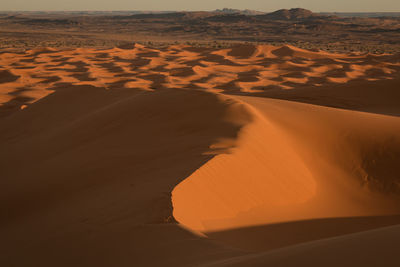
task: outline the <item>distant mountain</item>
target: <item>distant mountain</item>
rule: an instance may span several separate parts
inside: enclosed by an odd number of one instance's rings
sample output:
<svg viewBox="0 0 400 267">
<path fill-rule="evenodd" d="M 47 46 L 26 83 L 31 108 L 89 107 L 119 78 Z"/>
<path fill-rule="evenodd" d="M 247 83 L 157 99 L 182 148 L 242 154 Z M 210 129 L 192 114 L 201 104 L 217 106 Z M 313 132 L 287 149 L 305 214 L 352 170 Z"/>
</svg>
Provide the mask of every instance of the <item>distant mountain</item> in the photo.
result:
<svg viewBox="0 0 400 267">
<path fill-rule="evenodd" d="M 295 20 L 308 19 L 306 18 L 321 16 L 321 15 L 313 13 L 312 11 L 306 9 L 298 8 L 294 8 L 289 10 L 287 9 L 283 9 L 270 13 L 259 16 L 258 17 L 275 20 Z"/>
<path fill-rule="evenodd" d="M 219 13 L 230 14 L 236 14 L 252 16 L 257 15 L 261 15 L 266 13 L 264 12 L 258 11 L 246 9 L 244 10 L 234 9 L 228 8 L 224 8 L 222 9 L 218 9 L 213 12 Z"/>
</svg>

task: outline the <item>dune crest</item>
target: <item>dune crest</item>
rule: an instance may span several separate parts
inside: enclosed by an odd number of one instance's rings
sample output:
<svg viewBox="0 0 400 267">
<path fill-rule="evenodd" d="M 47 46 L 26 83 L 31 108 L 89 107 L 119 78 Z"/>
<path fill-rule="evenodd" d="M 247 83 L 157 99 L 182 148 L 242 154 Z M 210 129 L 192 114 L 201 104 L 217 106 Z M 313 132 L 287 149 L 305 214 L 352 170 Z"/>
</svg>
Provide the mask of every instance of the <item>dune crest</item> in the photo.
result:
<svg viewBox="0 0 400 267">
<path fill-rule="evenodd" d="M 238 131 L 247 120 L 246 116 L 232 124 L 226 116 L 227 109 L 234 113 L 237 108 L 233 103 L 206 92 L 171 89 L 149 91 L 121 88 L 113 90 L 91 86 L 76 86 L 66 85 L 24 109 L 0 119 L 0 174 L 1 178 L 0 213 L 0 266 L 64 266 L 149 266 L 186 266 L 193 262 L 205 262 L 211 259 L 203 255 L 212 252 L 211 258 L 216 259 L 243 253 L 214 244 L 181 228 L 173 218 L 170 192 L 183 179 L 217 154 L 229 148 L 229 143 L 219 148 L 209 148 L 219 140 L 234 140 Z M 155 248 L 153 240 L 158 240 Z M 163 256 L 148 257 L 155 254 Z"/>
<path fill-rule="evenodd" d="M 203 166 L 174 189 L 172 196 L 174 208 L 174 217 L 187 227 L 204 232 L 211 232 L 243 227 L 309 219 L 360 216 L 392 215 L 400 212 L 399 178 L 400 170 L 395 162 L 400 161 L 400 118 L 387 116 L 340 110 L 306 104 L 294 103 L 278 100 L 234 96 L 237 100 L 246 104 L 253 115 L 253 122 L 241 130 L 236 148 L 229 154 L 219 155 Z"/>
<path fill-rule="evenodd" d="M 265 220 L 275 221 L 279 215 L 279 210 L 306 202 L 315 195 L 315 181 L 302 160 L 286 141 L 282 134 L 281 130 L 251 107 L 247 107 L 251 112 L 253 121 L 242 129 L 234 148 L 226 154 L 218 155 L 177 186 L 172 193 L 172 199 L 174 207 L 174 216 L 179 222 L 192 229 L 203 232 L 243 226 L 247 222 L 228 222 L 240 214 L 258 206 L 269 205 L 264 215 L 251 217 L 251 224 L 263 224 Z"/>
</svg>

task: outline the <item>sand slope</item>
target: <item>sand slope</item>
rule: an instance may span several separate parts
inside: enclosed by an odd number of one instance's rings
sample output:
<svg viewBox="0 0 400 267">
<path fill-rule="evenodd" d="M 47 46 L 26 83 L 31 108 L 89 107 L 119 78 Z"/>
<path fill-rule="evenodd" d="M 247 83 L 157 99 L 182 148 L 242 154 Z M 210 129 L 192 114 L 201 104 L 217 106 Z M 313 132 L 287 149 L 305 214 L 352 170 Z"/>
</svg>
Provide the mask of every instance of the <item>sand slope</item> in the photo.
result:
<svg viewBox="0 0 400 267">
<path fill-rule="evenodd" d="M 204 231 L 209 231 L 293 220 L 333 217 L 383 215 L 399 213 L 399 200 L 395 195 L 400 191 L 398 163 L 400 159 L 400 118 L 394 117 L 341 110 L 275 100 L 247 97 L 235 97 L 250 104 L 254 112 L 254 121 L 242 130 L 236 148 L 229 154 L 219 155 L 198 170 L 175 189 L 173 195 L 175 218 L 192 228 Z"/>
<path fill-rule="evenodd" d="M 1 252 L 0 261 L 2 266 L 119 266 L 146 265 L 157 266 L 166 264 L 173 266 L 209 260 L 203 256 L 208 253 L 212 259 L 233 255 L 232 251 L 195 236 L 173 223 L 170 191 L 177 184 L 211 158 L 213 151 L 209 146 L 221 138 L 234 138 L 240 126 L 224 119 L 225 110 L 232 104 L 222 102 L 215 96 L 206 93 L 177 90 L 167 90 L 152 92 L 133 90 L 108 90 L 86 86 L 74 86 L 61 89 L 24 110 L 2 119 L 0 134 L 1 146 L 0 159 L 1 191 Z"/>
<path fill-rule="evenodd" d="M 399 55 L 333 54 L 304 50 L 289 46 L 238 46 L 228 49 L 197 48 L 178 45 L 159 50 L 137 45 L 103 50 L 89 49 L 56 50 L 44 48 L 17 53 L 4 51 L 0 55 L 0 208 L 3 212 L 0 216 L 0 265 L 9 266 L 228 266 L 309 264 L 324 265 L 325 261 L 345 266 L 372 266 L 382 259 L 391 264 L 400 264 L 393 250 L 399 244 L 398 227 L 382 228 L 400 223 L 400 168 L 400 129 L 399 80 L 400 60 Z M 360 260 L 358 256 L 362 251 L 369 255 Z"/>
</svg>

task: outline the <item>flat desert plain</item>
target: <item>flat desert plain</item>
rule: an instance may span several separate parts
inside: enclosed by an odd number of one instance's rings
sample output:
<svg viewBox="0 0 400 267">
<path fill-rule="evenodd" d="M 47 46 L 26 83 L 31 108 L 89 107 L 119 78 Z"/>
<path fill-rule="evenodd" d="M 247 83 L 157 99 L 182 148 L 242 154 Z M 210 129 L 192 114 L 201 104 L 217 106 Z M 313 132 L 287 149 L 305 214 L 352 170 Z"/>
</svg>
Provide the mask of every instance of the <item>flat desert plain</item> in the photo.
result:
<svg viewBox="0 0 400 267">
<path fill-rule="evenodd" d="M 1 50 L 0 58 L 0 266 L 63 267 L 160 266 L 400 266 L 400 54 L 338 54 L 297 48 L 293 46 L 241 45 L 218 49 L 178 45 L 156 48 L 133 44 L 109 49 L 87 48 L 66 49 L 44 48 L 23 51 Z"/>
</svg>

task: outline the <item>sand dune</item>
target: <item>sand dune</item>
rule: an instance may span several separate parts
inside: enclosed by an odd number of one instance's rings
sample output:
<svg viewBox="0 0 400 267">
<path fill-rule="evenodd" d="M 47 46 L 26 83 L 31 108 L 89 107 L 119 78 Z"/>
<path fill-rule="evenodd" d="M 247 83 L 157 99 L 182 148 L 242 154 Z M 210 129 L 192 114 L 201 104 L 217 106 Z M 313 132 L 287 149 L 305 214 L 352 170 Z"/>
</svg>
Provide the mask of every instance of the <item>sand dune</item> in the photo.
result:
<svg viewBox="0 0 400 267">
<path fill-rule="evenodd" d="M 173 193 L 174 215 L 176 219 L 191 228 L 203 231 L 210 231 L 294 220 L 335 217 L 385 215 L 399 213 L 399 199 L 396 195 L 400 190 L 398 177 L 400 173 L 397 166 L 400 159 L 400 119 L 396 117 L 361 113 L 275 100 L 247 97 L 235 97 L 252 107 L 254 121 L 242 130 L 235 149 L 229 154 L 220 155 L 204 165 L 175 189 Z"/>
<path fill-rule="evenodd" d="M 157 49 L 136 45 L 99 50 L 86 48 L 59 50 L 47 48 L 0 54 L 0 186 L 0 218 L 0 266 L 255 266 L 269 264 L 278 266 L 307 265 L 375 266 L 385 258 L 390 267 L 400 263 L 392 249 L 399 246 L 398 226 L 382 228 L 400 224 L 400 117 L 400 55 L 336 54 L 304 50 L 291 46 L 243 45 L 225 49 L 197 48 L 180 45 Z M 359 254 L 363 251 L 368 255 L 360 260 Z"/>
<path fill-rule="evenodd" d="M 231 250 L 195 236 L 173 223 L 170 191 L 181 181 L 210 159 L 215 152 L 208 147 L 218 140 L 234 138 L 241 125 L 232 123 L 224 119 L 226 110 L 231 104 L 220 100 L 211 94 L 168 89 L 152 92 L 127 89 L 106 90 L 89 86 L 70 86 L 60 89 L 25 109 L 1 119 L 1 193 L 0 197 L 1 221 L 1 248 L 0 261 L 2 266 L 93 266 L 169 265 L 174 266 L 209 260 L 204 254 L 216 259 L 236 254 Z M 182 247 L 193 252 L 188 255 Z M 148 259 L 153 253 L 160 256 Z"/>
<path fill-rule="evenodd" d="M 211 49 L 198 49 L 180 45 L 158 50 L 135 44 L 134 46 L 100 50 L 83 48 L 59 51 L 54 49 L 43 49 L 29 50 L 23 53 L 7 52 L 0 54 L 1 69 L 0 78 L 0 102 L 2 110 L 15 111 L 22 105 L 28 105 L 49 94 L 60 84 L 85 85 L 108 88 L 125 87 L 147 90 L 167 88 L 190 88 L 233 93 L 260 93 L 285 89 L 294 89 L 338 85 L 352 81 L 386 80 L 398 77 L 400 66 L 398 55 L 352 55 L 330 54 L 323 52 L 313 52 L 289 46 L 278 47 L 270 46 L 239 46 L 228 49 L 215 50 Z"/>
</svg>

